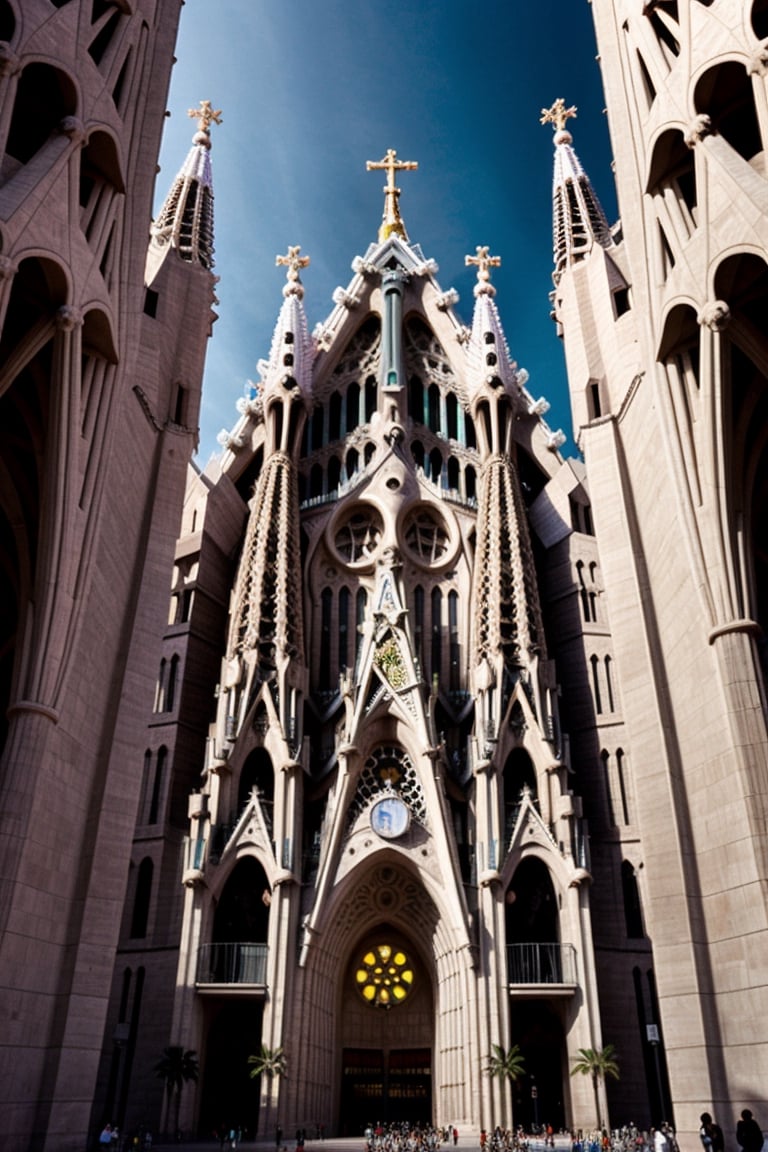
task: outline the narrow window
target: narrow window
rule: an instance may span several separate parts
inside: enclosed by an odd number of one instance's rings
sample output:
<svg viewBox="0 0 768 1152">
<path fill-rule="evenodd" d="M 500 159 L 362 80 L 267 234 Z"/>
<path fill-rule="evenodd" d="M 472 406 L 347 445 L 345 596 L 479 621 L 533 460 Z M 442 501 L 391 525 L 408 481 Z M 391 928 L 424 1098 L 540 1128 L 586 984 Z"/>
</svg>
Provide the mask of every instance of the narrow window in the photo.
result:
<svg viewBox="0 0 768 1152">
<path fill-rule="evenodd" d="M 138 870 L 132 915 L 130 933 L 132 939 L 146 938 L 153 876 L 153 863 L 151 858 L 147 857 L 141 861 Z"/>
<path fill-rule="evenodd" d="M 450 591 L 448 599 L 449 633 L 449 644 L 450 648 L 449 655 L 449 687 L 451 692 L 457 692 L 460 687 L 460 655 L 458 613 L 458 594 L 454 591 Z"/>
<path fill-rule="evenodd" d="M 442 670 L 442 594 L 439 588 L 434 588 L 431 595 L 431 630 L 432 634 L 431 651 L 431 671 L 433 680 L 440 677 Z"/>
<path fill-rule="evenodd" d="M 174 655 L 170 660 L 169 670 L 165 700 L 165 706 L 161 711 L 168 712 L 172 712 L 175 706 L 176 700 L 179 660 L 178 655 Z"/>
<path fill-rule="evenodd" d="M 338 614 L 338 664 L 340 673 L 345 672 L 349 664 L 349 620 L 350 594 L 348 588 L 344 587 L 339 591 Z"/>
<path fill-rule="evenodd" d="M 628 939 L 641 939 L 645 936 L 640 897 L 635 869 L 630 862 L 625 860 L 622 864 L 621 869 L 622 887 L 626 932 Z"/>
<path fill-rule="evenodd" d="M 624 825 L 629 825 L 630 821 L 624 766 L 625 762 L 624 754 L 622 749 L 618 749 L 616 753 L 617 772 L 622 809 L 622 816 Z"/>
<path fill-rule="evenodd" d="M 157 824 L 160 805 L 167 754 L 167 747 L 161 746 L 158 750 L 157 755 L 149 810 L 148 819 L 148 824 L 152 825 Z"/>
<path fill-rule="evenodd" d="M 329 587 L 322 590 L 321 599 L 320 662 L 320 691 L 329 691 L 331 678 L 331 631 L 332 593 Z"/>
<path fill-rule="evenodd" d="M 612 661 L 610 656 L 606 656 L 604 662 L 606 683 L 608 702 L 608 711 L 612 713 L 615 711 L 615 707 L 612 680 Z"/>
<path fill-rule="evenodd" d="M 598 715 L 602 715 L 602 707 L 599 678 L 599 670 L 598 672 L 599 661 L 597 655 L 592 655 L 590 659 L 595 710 Z"/>
</svg>

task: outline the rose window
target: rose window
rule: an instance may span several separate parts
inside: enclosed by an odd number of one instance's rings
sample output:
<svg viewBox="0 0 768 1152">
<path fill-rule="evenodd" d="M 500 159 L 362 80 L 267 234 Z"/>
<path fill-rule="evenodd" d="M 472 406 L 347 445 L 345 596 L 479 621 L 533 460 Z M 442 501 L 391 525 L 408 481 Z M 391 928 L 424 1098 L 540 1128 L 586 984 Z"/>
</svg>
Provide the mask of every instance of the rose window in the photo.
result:
<svg viewBox="0 0 768 1152">
<path fill-rule="evenodd" d="M 414 982 L 414 971 L 405 952 L 386 943 L 381 943 L 366 951 L 355 969 L 355 983 L 364 1001 L 373 1006 L 390 1007 L 404 1002 L 411 990 Z"/>
<path fill-rule="evenodd" d="M 342 560 L 346 563 L 352 565 L 367 561 L 376 551 L 383 532 L 383 522 L 380 514 L 372 505 L 359 506 L 346 517 L 336 531 L 334 539 L 335 548 Z"/>
<path fill-rule="evenodd" d="M 440 564 L 446 556 L 450 543 L 449 533 L 443 519 L 433 510 L 421 506 L 408 514 L 403 527 L 403 536 L 405 547 L 413 559 L 422 565 L 431 566 Z"/>
</svg>

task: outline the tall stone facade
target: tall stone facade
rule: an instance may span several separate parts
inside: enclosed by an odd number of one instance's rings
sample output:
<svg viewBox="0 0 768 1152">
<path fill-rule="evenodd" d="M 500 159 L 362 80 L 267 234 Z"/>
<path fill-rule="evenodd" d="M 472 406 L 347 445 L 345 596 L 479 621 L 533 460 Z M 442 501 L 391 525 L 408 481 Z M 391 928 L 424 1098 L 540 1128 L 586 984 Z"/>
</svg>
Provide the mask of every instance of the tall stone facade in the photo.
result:
<svg viewBox="0 0 768 1152">
<path fill-rule="evenodd" d="M 87 1138 L 138 803 L 144 720 L 151 703 L 166 602 L 165 590 L 179 521 L 188 460 L 195 440 L 203 353 L 211 323 L 212 274 L 169 243 L 172 258 L 154 262 L 148 293 L 144 280 L 156 162 L 180 6 L 179 1 L 1 0 L 0 19 L 0 531 L 2 537 L 0 667 L 0 1020 L 0 1143 L 4 1149 L 83 1149 Z"/>
<path fill-rule="evenodd" d="M 759 1 L 594 0 L 593 8 L 615 160 L 622 227 L 606 235 L 583 215 L 569 239 L 558 237 L 555 313 L 564 337 L 574 421 L 585 460 L 626 729 L 631 738 L 632 783 L 644 925 L 654 951 L 655 983 L 677 1122 L 683 1130 L 695 1130 L 701 1110 L 713 1112 L 728 1129 L 743 1106 L 752 1107 L 765 1125 L 768 1048 L 766 1041 L 766 846 L 767 783 L 765 674 L 766 540 L 768 354 L 765 320 L 768 237 L 766 50 L 768 7 Z M 558 151 L 570 149 L 566 127 L 556 137 Z"/>
<path fill-rule="evenodd" d="M 209 107 L 148 240 L 150 196 L 179 4 L 0 0 L 0 309 L 0 514 L 5 562 L 0 687 L 7 721 L 0 772 L 0 1141 L 5 1149 L 80 1149 L 104 1121 L 207 1133 L 224 1125 L 356 1133 L 370 1119 L 407 1119 L 480 1126 L 674 1122 L 690 1149 L 704 1109 L 727 1128 L 744 1105 L 767 1122 L 766 961 L 765 499 L 766 57 L 768 6 L 763 0 L 592 0 L 615 157 L 622 225 L 610 225 L 573 147 L 569 109 L 560 101 L 543 117 L 555 127 L 553 316 L 564 345 L 581 462 L 566 459 L 504 337 L 488 249 L 477 249 L 474 310 L 469 327 L 400 216 L 394 152 L 372 166 L 387 172 L 382 226 L 324 324 L 308 332 L 300 249 L 279 258 L 287 277 L 271 350 L 217 461 L 186 476 L 213 297 Z M 200 1074 L 170 1110 L 155 1068 L 165 1046 L 199 1059 Z M 581 1049 L 617 1049 L 621 1079 L 597 1086 L 572 1071 Z M 489 1057 L 520 1047 L 526 1070 L 513 1086 L 488 1074 Z M 248 1056 L 285 1057 L 287 1074 L 250 1079 Z"/>
</svg>

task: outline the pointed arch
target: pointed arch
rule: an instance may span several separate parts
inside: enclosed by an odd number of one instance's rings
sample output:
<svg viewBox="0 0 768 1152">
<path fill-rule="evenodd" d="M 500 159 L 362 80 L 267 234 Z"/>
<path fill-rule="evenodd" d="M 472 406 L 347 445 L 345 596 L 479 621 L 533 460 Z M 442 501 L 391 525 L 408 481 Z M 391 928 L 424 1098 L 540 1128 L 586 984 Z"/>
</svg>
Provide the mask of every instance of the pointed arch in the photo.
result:
<svg viewBox="0 0 768 1152">
<path fill-rule="evenodd" d="M 66 118 L 76 114 L 78 100 L 74 83 L 67 73 L 46 63 L 33 61 L 25 65 L 18 82 L 6 145 L 6 152 L 21 164 L 27 164 L 53 134 L 58 133 L 61 122 Z"/>
<path fill-rule="evenodd" d="M 735 151 L 747 161 L 751 161 L 763 148 L 751 80 L 742 62 L 733 60 L 720 63 L 705 72 L 697 82 L 694 93 L 695 112 L 710 116 L 712 129 L 723 137 Z"/>
<path fill-rule="evenodd" d="M 138 939 L 145 938 L 147 934 L 152 889 L 154 865 L 151 857 L 145 857 L 140 863 L 138 868 L 131 920 L 130 935 L 131 939 Z"/>
</svg>

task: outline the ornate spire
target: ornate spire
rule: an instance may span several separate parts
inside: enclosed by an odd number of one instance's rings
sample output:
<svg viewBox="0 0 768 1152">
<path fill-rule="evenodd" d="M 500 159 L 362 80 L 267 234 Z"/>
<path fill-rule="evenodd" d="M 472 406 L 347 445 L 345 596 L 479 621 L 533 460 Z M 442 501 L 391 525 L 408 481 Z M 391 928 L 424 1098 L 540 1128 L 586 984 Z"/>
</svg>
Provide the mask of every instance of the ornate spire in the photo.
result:
<svg viewBox="0 0 768 1152">
<path fill-rule="evenodd" d="M 477 267 L 477 281 L 474 288 L 475 301 L 471 334 L 466 346 L 468 369 L 467 380 L 471 393 L 491 382 L 500 380 L 506 385 L 511 383 L 515 378 L 517 366 L 511 359 L 494 298 L 496 290 L 490 281 L 491 269 L 501 265 L 501 257 L 489 255 L 489 246 L 477 246 L 475 256 L 465 255 L 465 265 Z"/>
<path fill-rule="evenodd" d="M 367 161 L 366 170 L 383 170 L 387 172 L 387 183 L 384 187 L 385 199 L 382 221 L 379 231 L 379 241 L 383 242 L 394 234 L 401 236 L 404 240 L 408 241 L 408 236 L 399 209 L 399 198 L 401 190 L 395 185 L 395 171 L 414 170 L 418 169 L 418 162 L 397 160 L 397 155 L 395 149 L 388 149 L 384 158 L 379 162 Z"/>
<path fill-rule="evenodd" d="M 157 248 L 169 245 L 177 250 L 184 261 L 197 264 L 207 269 L 213 268 L 213 190 L 210 157 L 210 127 L 212 123 L 221 124 L 221 112 L 212 108 L 211 101 L 200 101 L 200 109 L 189 109 L 188 115 L 199 120 L 198 130 L 193 137 L 193 144 L 150 230 L 152 244 Z"/>
<path fill-rule="evenodd" d="M 304 288 L 299 275 L 301 269 L 310 265 L 309 256 L 300 256 L 301 246 L 289 246 L 286 255 L 277 255 L 275 260 L 276 266 L 286 266 L 286 283 L 282 288 L 284 299 L 275 328 L 268 362 L 259 364 L 265 377 L 263 386 L 265 393 L 271 387 L 289 380 L 295 380 L 302 395 L 307 399 L 311 393 L 311 373 L 314 356 L 314 345 L 309 332 L 303 302 Z"/>
<path fill-rule="evenodd" d="M 595 243 L 605 248 L 610 247 L 613 242 L 608 222 L 595 192 L 572 147 L 572 137 L 566 126 L 568 119 L 576 117 L 577 110 L 575 106 L 566 107 L 564 99 L 558 98 L 549 109 L 542 109 L 540 120 L 541 124 L 552 123 L 554 127 L 555 158 L 553 188 L 554 216 L 553 221 L 554 241 L 555 283 L 559 280 L 565 268 L 577 262 L 590 252 Z"/>
<path fill-rule="evenodd" d="M 491 268 L 501 266 L 501 258 L 497 256 L 489 256 L 489 246 L 476 246 L 476 256 L 465 255 L 465 266 L 477 266 L 477 282 L 474 288 L 474 294 L 477 298 L 480 294 L 495 295 L 495 289 L 491 283 Z"/>
</svg>

